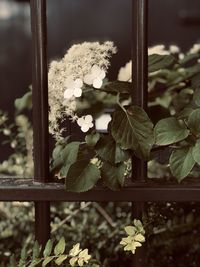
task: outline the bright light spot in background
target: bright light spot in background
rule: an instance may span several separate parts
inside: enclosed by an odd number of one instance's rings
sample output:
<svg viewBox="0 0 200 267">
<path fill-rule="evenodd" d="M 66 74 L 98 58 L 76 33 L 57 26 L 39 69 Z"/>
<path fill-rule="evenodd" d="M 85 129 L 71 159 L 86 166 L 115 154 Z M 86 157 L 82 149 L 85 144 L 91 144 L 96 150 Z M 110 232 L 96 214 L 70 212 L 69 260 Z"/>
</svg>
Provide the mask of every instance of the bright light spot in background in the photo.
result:
<svg viewBox="0 0 200 267">
<path fill-rule="evenodd" d="M 97 119 L 95 121 L 95 126 L 96 130 L 103 131 L 107 131 L 109 122 L 111 121 L 111 115 L 107 113 L 102 115 Z"/>
<path fill-rule="evenodd" d="M 9 2 L 7 1 L 2 1 L 4 0 L 0 1 L 0 19 L 3 20 L 8 19 L 12 16 L 13 12 L 13 11 Z"/>
<path fill-rule="evenodd" d="M 13 17 L 14 16 L 18 15 L 19 11 L 20 13 L 21 8 L 19 4 L 15 2 L 7 0 L 0 0 L 0 20 L 7 20 Z M 22 6 L 26 8 L 22 10 L 26 13 L 24 14 L 29 16 L 30 11 L 29 10 L 29 4 L 27 3 L 24 5 Z"/>
</svg>

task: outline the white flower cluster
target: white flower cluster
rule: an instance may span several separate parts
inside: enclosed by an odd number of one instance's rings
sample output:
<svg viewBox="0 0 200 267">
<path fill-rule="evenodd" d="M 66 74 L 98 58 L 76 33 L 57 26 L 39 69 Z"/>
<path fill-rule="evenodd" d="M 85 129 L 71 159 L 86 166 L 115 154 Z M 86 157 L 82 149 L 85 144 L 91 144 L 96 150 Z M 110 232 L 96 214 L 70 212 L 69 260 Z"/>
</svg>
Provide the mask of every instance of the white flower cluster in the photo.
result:
<svg viewBox="0 0 200 267">
<path fill-rule="evenodd" d="M 69 262 L 71 266 L 76 266 L 74 265 L 78 264 L 78 266 L 83 266 L 86 262 L 86 265 L 91 258 L 91 255 L 88 254 L 88 249 L 83 249 L 85 250 L 80 249 L 80 244 L 78 243 L 79 244 L 74 245 L 72 249 L 70 250 L 69 255 L 72 257 Z"/>
<path fill-rule="evenodd" d="M 155 45 L 155 46 L 148 48 L 148 55 L 156 54 L 161 55 L 177 54 L 180 52 L 180 48 L 178 46 L 174 45 L 170 45 L 169 48 L 170 49 L 166 49 L 165 45 Z"/>
<path fill-rule="evenodd" d="M 144 237 L 145 232 L 142 224 L 140 220 L 136 220 L 135 218 L 134 222 L 134 226 L 127 226 L 125 227 L 125 231 L 127 235 L 127 237 L 122 238 L 121 242 L 120 243 L 123 247 L 124 245 L 124 251 L 131 251 L 134 255 L 137 248 L 137 247 L 141 247 L 143 242 L 145 242 L 145 235 Z"/>
<path fill-rule="evenodd" d="M 178 46 L 174 45 L 170 45 L 169 48 L 170 49 L 166 49 L 165 45 L 160 44 L 148 48 L 148 55 L 158 54 L 159 55 L 164 55 L 177 54 L 180 52 L 180 48 Z M 132 70 L 132 61 L 129 61 L 126 65 L 119 70 L 118 79 L 120 81 L 126 81 L 131 82 Z"/>
<path fill-rule="evenodd" d="M 106 75 L 106 72 L 110 64 L 109 60 L 112 54 L 117 53 L 113 43 L 108 41 L 101 44 L 98 42 L 86 42 L 74 45 L 70 48 L 62 59 L 57 61 L 53 61 L 50 65 L 48 78 L 49 82 L 49 102 L 50 110 L 49 115 L 50 127 L 50 131 L 55 137 L 57 139 L 61 138 L 63 129 L 60 128 L 60 124 L 66 117 L 70 117 L 73 121 L 77 121 L 78 124 L 84 132 L 88 131 L 93 126 L 92 117 L 87 115 L 80 118 L 76 115 L 76 97 L 81 97 L 86 84 L 97 88 L 101 88 L 103 81 Z"/>
</svg>

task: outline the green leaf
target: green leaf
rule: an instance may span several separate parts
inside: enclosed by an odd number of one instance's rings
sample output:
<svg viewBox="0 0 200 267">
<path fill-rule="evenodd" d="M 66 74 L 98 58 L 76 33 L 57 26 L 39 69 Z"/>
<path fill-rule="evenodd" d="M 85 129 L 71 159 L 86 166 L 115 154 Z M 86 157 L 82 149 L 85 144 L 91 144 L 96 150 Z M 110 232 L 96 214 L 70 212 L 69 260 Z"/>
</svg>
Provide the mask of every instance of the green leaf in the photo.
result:
<svg viewBox="0 0 200 267">
<path fill-rule="evenodd" d="M 118 190 L 123 187 L 124 183 L 125 175 L 125 169 L 126 167 L 124 163 L 121 163 L 114 166 L 107 162 L 104 162 L 103 167 L 102 165 L 101 172 L 102 178 L 107 186 L 111 189 L 114 190 Z"/>
<path fill-rule="evenodd" d="M 25 263 L 28 257 L 27 246 L 26 244 L 25 244 L 22 249 L 21 252 L 20 256 L 19 267 L 22 267 Z"/>
<path fill-rule="evenodd" d="M 67 258 L 69 256 L 65 255 L 62 255 L 58 257 L 55 261 L 56 265 L 58 265 L 58 266 L 62 264 Z"/>
<path fill-rule="evenodd" d="M 159 145 L 167 145 L 175 143 L 185 139 L 189 134 L 189 130 L 187 128 L 184 124 L 182 125 L 177 119 L 173 117 L 169 117 L 161 120 L 157 123 L 154 129 L 155 141 L 156 144 Z"/>
<path fill-rule="evenodd" d="M 195 89 L 199 87 L 200 85 L 200 73 L 198 73 L 192 77 L 191 80 L 191 87 Z"/>
<path fill-rule="evenodd" d="M 64 149 L 63 149 L 61 154 L 63 165 L 63 167 L 61 169 L 61 176 L 66 177 L 68 173 L 68 171 L 70 167 L 77 159 L 80 143 L 81 142 L 72 142 L 68 144 L 67 144 Z"/>
<path fill-rule="evenodd" d="M 133 236 L 136 234 L 136 228 L 133 226 L 127 226 L 124 228 L 126 233 L 128 234 L 126 235 Z"/>
<path fill-rule="evenodd" d="M 198 163 L 200 166 L 200 140 L 199 138 L 196 142 L 196 143 L 193 148 L 192 151 L 192 155 L 196 163 Z"/>
<path fill-rule="evenodd" d="M 62 237 L 57 244 L 54 249 L 54 253 L 56 256 L 64 253 L 66 244 L 65 239 L 66 238 Z"/>
<path fill-rule="evenodd" d="M 171 171 L 174 177 L 176 177 L 179 182 L 189 175 L 190 171 L 191 171 L 195 164 L 195 161 L 192 155 L 192 149 L 191 147 L 187 147 L 185 148 L 177 149 L 172 152 L 169 162 Z"/>
<path fill-rule="evenodd" d="M 66 181 L 66 187 L 67 191 L 82 192 L 84 192 L 90 190 L 96 183 L 100 178 L 100 172 L 98 168 L 87 160 L 81 160 L 76 162 L 70 167 Z"/>
<path fill-rule="evenodd" d="M 52 251 L 53 246 L 53 242 L 49 239 L 47 243 L 46 244 L 45 248 L 43 252 L 43 256 L 45 257 L 50 256 L 50 255 Z"/>
<path fill-rule="evenodd" d="M 200 108 L 195 110 L 190 114 L 190 115 L 188 119 L 188 126 L 195 135 L 199 136 L 200 134 Z"/>
<path fill-rule="evenodd" d="M 17 267 L 17 263 L 14 255 L 11 255 L 10 259 L 9 260 L 9 265 L 7 266 L 12 267 Z M 4 265 L 3 264 L 3 266 L 4 266 Z"/>
<path fill-rule="evenodd" d="M 129 94 L 131 92 L 132 88 L 132 83 L 128 82 L 120 81 L 115 81 L 113 82 L 109 82 L 102 86 L 102 88 L 98 90 L 104 91 L 108 93 L 109 93 L 113 94 L 112 93 L 116 94 L 118 93 L 125 94 Z"/>
<path fill-rule="evenodd" d="M 96 152 L 97 154 L 100 158 L 113 164 L 116 164 L 124 161 L 127 159 L 127 155 L 125 153 L 115 141 L 112 136 L 108 135 L 106 136 L 102 136 L 102 138 L 100 139 L 95 147 Z"/>
<path fill-rule="evenodd" d="M 42 262 L 42 259 L 35 259 L 27 266 L 29 267 L 33 267 L 38 266 L 38 264 Z"/>
<path fill-rule="evenodd" d="M 33 248 L 33 259 L 37 259 L 39 257 L 41 249 L 41 247 L 38 242 L 39 241 L 35 241 Z"/>
<path fill-rule="evenodd" d="M 54 149 L 52 153 L 52 158 L 55 160 L 61 156 L 60 152 L 61 154 L 61 151 L 65 148 L 61 145 L 57 145 Z"/>
<path fill-rule="evenodd" d="M 20 98 L 18 98 L 16 99 L 14 104 L 16 109 L 17 109 L 18 114 L 19 113 L 26 109 L 31 109 L 32 107 L 32 92 L 27 92 L 25 95 Z"/>
<path fill-rule="evenodd" d="M 122 149 L 132 149 L 138 157 L 145 159 L 149 157 L 150 150 L 152 146 L 154 141 L 153 132 L 153 125 L 145 111 L 139 107 L 135 106 L 130 106 L 127 110 L 120 108 L 116 110 L 113 116 L 113 119 L 111 123 L 111 133 L 115 140 L 119 144 Z"/>
<path fill-rule="evenodd" d="M 200 88 L 197 88 L 194 92 L 193 98 L 193 102 L 199 107 L 200 107 Z"/>
<path fill-rule="evenodd" d="M 45 258 L 42 264 L 42 267 L 44 267 L 54 259 L 54 256 L 50 256 L 50 257 Z"/>
<path fill-rule="evenodd" d="M 162 69 L 169 67 L 175 62 L 175 58 L 173 56 L 169 55 L 163 55 L 153 54 L 148 57 L 148 68 L 149 72 L 154 72 L 159 70 Z"/>
<path fill-rule="evenodd" d="M 196 61 L 199 57 L 199 55 L 197 54 L 188 54 L 187 56 L 186 54 L 182 60 L 179 60 L 179 63 L 184 66 L 189 63 L 193 62 L 193 61 L 197 62 Z"/>
<path fill-rule="evenodd" d="M 85 140 L 87 144 L 87 145 L 92 147 L 96 145 L 96 144 L 100 138 L 100 134 L 96 132 L 94 132 L 88 135 L 86 135 Z"/>
</svg>

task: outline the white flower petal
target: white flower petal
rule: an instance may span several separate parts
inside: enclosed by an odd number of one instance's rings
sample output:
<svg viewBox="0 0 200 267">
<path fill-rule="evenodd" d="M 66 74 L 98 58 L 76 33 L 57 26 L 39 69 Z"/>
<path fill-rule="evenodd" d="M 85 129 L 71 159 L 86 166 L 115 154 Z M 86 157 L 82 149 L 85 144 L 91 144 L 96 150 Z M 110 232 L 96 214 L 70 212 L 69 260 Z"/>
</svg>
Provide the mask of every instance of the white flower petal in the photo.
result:
<svg viewBox="0 0 200 267">
<path fill-rule="evenodd" d="M 75 87 L 81 88 L 83 85 L 83 81 L 80 79 L 76 79 L 74 83 L 75 85 Z"/>
<path fill-rule="evenodd" d="M 93 83 L 93 87 L 98 89 L 101 88 L 101 87 L 103 83 L 102 79 L 98 78 L 94 79 Z"/>
<path fill-rule="evenodd" d="M 88 85 L 92 85 L 93 83 L 93 76 L 90 74 L 86 74 L 88 75 L 85 75 L 84 79 L 84 83 Z"/>
<path fill-rule="evenodd" d="M 81 128 L 82 133 L 83 132 L 87 132 L 89 130 L 89 126 L 87 124 L 83 124 Z"/>
<path fill-rule="evenodd" d="M 68 99 L 72 97 L 74 92 L 74 90 L 72 89 L 66 89 L 64 93 L 64 98 L 67 98 Z"/>
<path fill-rule="evenodd" d="M 70 78 L 68 79 L 64 82 L 65 87 L 68 88 L 73 88 L 74 86 L 74 80 Z"/>
<path fill-rule="evenodd" d="M 73 95 L 76 97 L 80 97 L 82 94 L 82 89 L 78 88 L 75 88 L 73 92 Z"/>
<path fill-rule="evenodd" d="M 87 123 L 88 127 L 91 128 L 95 125 L 92 123 Z"/>
<path fill-rule="evenodd" d="M 90 115 L 86 115 L 85 118 L 85 122 L 87 123 L 91 123 L 93 121 L 93 117 Z"/>
<path fill-rule="evenodd" d="M 99 76 L 98 77 L 103 80 L 106 76 L 106 72 L 102 69 Z"/>
<path fill-rule="evenodd" d="M 91 74 L 93 77 L 94 78 L 95 78 L 99 76 L 101 72 L 101 68 L 100 70 L 99 66 L 95 65 L 93 65 L 91 70 Z"/>
<path fill-rule="evenodd" d="M 81 127 L 83 124 L 84 126 L 85 121 L 82 117 L 77 120 L 77 124 Z"/>
</svg>

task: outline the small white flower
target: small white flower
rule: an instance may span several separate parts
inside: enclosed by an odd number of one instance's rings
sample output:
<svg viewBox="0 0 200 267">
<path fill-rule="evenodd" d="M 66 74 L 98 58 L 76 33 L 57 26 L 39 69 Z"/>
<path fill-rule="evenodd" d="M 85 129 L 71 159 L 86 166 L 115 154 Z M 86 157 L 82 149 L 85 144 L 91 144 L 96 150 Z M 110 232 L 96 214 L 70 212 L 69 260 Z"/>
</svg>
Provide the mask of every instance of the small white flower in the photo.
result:
<svg viewBox="0 0 200 267">
<path fill-rule="evenodd" d="M 17 144 L 17 141 L 15 140 L 13 140 L 10 145 L 11 145 L 11 146 L 13 149 L 16 148 Z"/>
<path fill-rule="evenodd" d="M 94 126 L 93 121 L 92 123 L 93 119 L 91 115 L 85 115 L 87 116 L 83 116 L 77 120 L 77 124 L 81 127 L 82 132 L 86 132 L 91 128 Z"/>
<path fill-rule="evenodd" d="M 179 56 L 179 60 L 183 60 L 185 56 L 183 53 L 180 53 Z"/>
<path fill-rule="evenodd" d="M 118 76 L 118 80 L 121 81 L 126 81 L 131 82 L 132 80 L 132 61 L 129 61 L 123 68 L 122 66 L 120 70 L 119 71 Z"/>
<path fill-rule="evenodd" d="M 11 134 L 11 130 L 7 128 L 3 130 L 3 134 L 6 136 L 9 136 Z"/>
<path fill-rule="evenodd" d="M 169 51 L 173 54 L 176 54 L 180 52 L 180 48 L 178 46 L 174 45 L 170 45 L 169 47 Z"/>
<path fill-rule="evenodd" d="M 164 45 L 158 45 L 148 48 L 148 55 L 158 54 L 159 55 L 169 55 L 170 53 L 171 52 L 167 51 Z"/>
<path fill-rule="evenodd" d="M 65 87 L 67 88 L 64 93 L 64 98 L 69 99 L 73 97 L 73 96 L 76 97 L 80 97 L 82 94 L 82 89 L 81 89 L 83 85 L 83 83 L 81 79 L 76 79 L 75 81 L 73 80 L 67 80 L 65 83 Z"/>
<path fill-rule="evenodd" d="M 192 48 L 189 50 L 189 54 L 195 54 L 200 52 L 200 43 L 195 43 L 197 44 L 194 44 Z"/>
<path fill-rule="evenodd" d="M 106 75 L 105 71 L 98 66 L 97 65 L 93 65 L 91 71 L 91 73 L 90 73 L 86 75 L 85 74 L 84 80 L 85 84 L 92 85 L 93 85 L 93 87 L 98 89 L 99 87 L 100 89 L 103 83 L 103 79 L 104 79 Z"/>
</svg>

